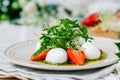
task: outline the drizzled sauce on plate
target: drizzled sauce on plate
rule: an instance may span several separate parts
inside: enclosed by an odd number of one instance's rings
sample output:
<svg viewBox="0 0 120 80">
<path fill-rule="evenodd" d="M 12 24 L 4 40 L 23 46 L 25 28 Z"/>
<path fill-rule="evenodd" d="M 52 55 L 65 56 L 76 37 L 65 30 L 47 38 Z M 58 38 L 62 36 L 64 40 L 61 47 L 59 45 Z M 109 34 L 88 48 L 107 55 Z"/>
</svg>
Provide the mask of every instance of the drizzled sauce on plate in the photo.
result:
<svg viewBox="0 0 120 80">
<path fill-rule="evenodd" d="M 99 59 L 91 60 L 86 59 L 88 60 L 86 60 L 84 65 L 89 64 L 94 64 L 95 63 L 103 60 L 106 59 L 107 55 L 104 51 L 103 53 L 102 51 L 101 56 Z M 42 61 L 35 61 L 40 64 L 52 65 L 55 66 L 53 65 L 62 66 L 74 66 L 76 65 L 70 62 L 66 62 L 61 64 L 54 64 L 48 63 L 44 60 L 40 60 Z"/>
</svg>

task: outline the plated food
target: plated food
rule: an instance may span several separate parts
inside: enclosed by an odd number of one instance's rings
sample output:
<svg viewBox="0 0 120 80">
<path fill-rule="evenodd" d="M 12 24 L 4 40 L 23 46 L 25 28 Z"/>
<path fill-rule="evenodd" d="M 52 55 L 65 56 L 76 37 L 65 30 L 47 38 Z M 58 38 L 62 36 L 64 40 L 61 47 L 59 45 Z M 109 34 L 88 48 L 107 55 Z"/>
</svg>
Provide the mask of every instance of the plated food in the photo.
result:
<svg viewBox="0 0 120 80">
<path fill-rule="evenodd" d="M 89 63 L 89 64 L 92 63 L 103 60 L 107 57 L 107 55 L 102 49 L 98 48 L 95 44 L 91 43 L 93 39 L 92 37 L 88 35 L 87 29 L 86 26 L 79 26 L 77 20 L 70 20 L 66 18 L 64 19 L 62 19 L 59 21 L 54 25 L 50 26 L 46 26 L 44 30 L 44 32 L 41 36 L 39 41 L 36 45 L 36 51 L 31 55 L 30 60 L 36 62 L 44 64 L 55 65 L 78 65 L 80 66 Z"/>
<path fill-rule="evenodd" d="M 62 19 L 54 25 L 50 26 L 46 26 L 40 39 L 38 42 L 35 40 L 26 41 L 18 43 L 15 44 L 7 48 L 5 52 L 5 56 L 9 59 L 9 61 L 17 65 L 33 68 L 37 69 L 54 70 L 68 71 L 75 70 L 81 70 L 98 68 L 107 66 L 115 63 L 119 60 L 120 56 L 120 52 L 118 52 L 120 49 L 120 43 L 115 44 L 116 41 L 112 39 L 100 37 L 92 37 L 88 35 L 87 30 L 85 26 L 79 26 L 77 21 L 75 19 L 74 21 L 67 19 Z M 119 49 L 115 46 L 117 45 L 119 48 Z"/>
</svg>

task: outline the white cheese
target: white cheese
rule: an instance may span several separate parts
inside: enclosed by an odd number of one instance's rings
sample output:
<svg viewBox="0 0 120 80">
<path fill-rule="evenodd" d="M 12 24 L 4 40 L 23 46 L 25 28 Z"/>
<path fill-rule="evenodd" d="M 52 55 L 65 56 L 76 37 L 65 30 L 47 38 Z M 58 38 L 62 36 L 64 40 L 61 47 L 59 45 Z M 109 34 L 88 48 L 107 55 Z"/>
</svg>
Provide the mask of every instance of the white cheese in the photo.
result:
<svg viewBox="0 0 120 80">
<path fill-rule="evenodd" d="M 45 60 L 46 60 L 46 62 L 54 64 L 61 63 L 63 63 L 67 61 L 67 53 L 64 49 L 60 48 L 53 48 L 55 49 L 51 49 L 48 53 Z"/>
<path fill-rule="evenodd" d="M 89 42 L 87 42 L 82 45 L 82 46 L 85 50 L 84 51 L 87 59 L 96 59 L 100 58 L 100 56 L 101 54 L 99 49 L 93 44 Z"/>
</svg>

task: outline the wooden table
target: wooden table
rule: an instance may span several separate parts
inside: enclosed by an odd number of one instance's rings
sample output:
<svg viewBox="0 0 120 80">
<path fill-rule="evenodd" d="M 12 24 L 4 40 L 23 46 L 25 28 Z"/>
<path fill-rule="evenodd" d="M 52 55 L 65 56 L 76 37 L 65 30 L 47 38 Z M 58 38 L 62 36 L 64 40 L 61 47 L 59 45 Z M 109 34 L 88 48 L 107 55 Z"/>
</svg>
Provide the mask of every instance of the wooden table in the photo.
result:
<svg viewBox="0 0 120 80">
<path fill-rule="evenodd" d="M 92 36 L 107 37 L 108 38 L 116 39 L 116 40 L 120 39 L 120 33 L 119 32 L 111 31 L 106 30 L 108 31 L 97 29 L 99 30 L 97 30 L 93 28 L 88 28 L 88 34 Z"/>
</svg>

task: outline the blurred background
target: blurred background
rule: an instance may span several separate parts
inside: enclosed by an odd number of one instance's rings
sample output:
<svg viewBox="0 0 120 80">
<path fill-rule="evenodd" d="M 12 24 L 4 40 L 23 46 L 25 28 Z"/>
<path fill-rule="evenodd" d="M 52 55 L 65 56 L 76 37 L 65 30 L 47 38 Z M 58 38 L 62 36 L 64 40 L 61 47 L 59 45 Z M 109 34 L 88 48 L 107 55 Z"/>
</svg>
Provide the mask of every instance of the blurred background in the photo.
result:
<svg viewBox="0 0 120 80">
<path fill-rule="evenodd" d="M 64 18 L 76 19 L 80 21 L 84 19 L 85 16 L 95 12 L 106 11 L 110 11 L 115 12 L 119 10 L 120 8 L 120 0 L 104 0 L 106 1 L 98 0 L 0 0 L 0 19 L 3 23 L 3 21 L 7 21 L 14 24 L 25 25 L 31 25 L 40 26 L 42 22 L 43 23 L 49 23 L 59 19 Z"/>
<path fill-rule="evenodd" d="M 0 10 L 1 20 L 3 21 L 7 21 L 14 24 L 27 25 L 33 25 L 38 26 L 42 24 L 40 23 L 47 23 L 54 22 L 56 20 L 63 18 L 68 18 L 81 20 L 88 12 L 88 5 L 92 4 L 91 3 L 91 0 L 84 0 L 86 1 L 78 0 L 64 0 L 66 1 L 62 0 L 0 0 L 1 5 L 0 6 Z"/>
<path fill-rule="evenodd" d="M 54 22 L 59 19 L 66 18 L 72 19 L 76 19 L 78 20 L 80 24 L 89 16 L 94 13 L 98 13 L 100 20 L 101 24 L 98 25 L 94 25 L 94 27 L 97 26 L 97 30 L 98 28 L 98 27 L 105 31 L 112 30 L 119 32 L 120 32 L 120 0 L 84 0 L 0 0 L 0 24 L 7 23 L 15 25 L 23 25 L 29 27 L 29 26 L 36 27 L 40 28 L 43 27 L 44 23 L 48 24 Z M 90 26 L 88 25 L 87 25 L 88 27 Z M 93 29 L 92 32 L 94 32 Z M 92 34 L 91 31 L 90 34 Z M 116 18 L 117 15 L 117 20 Z"/>
</svg>

